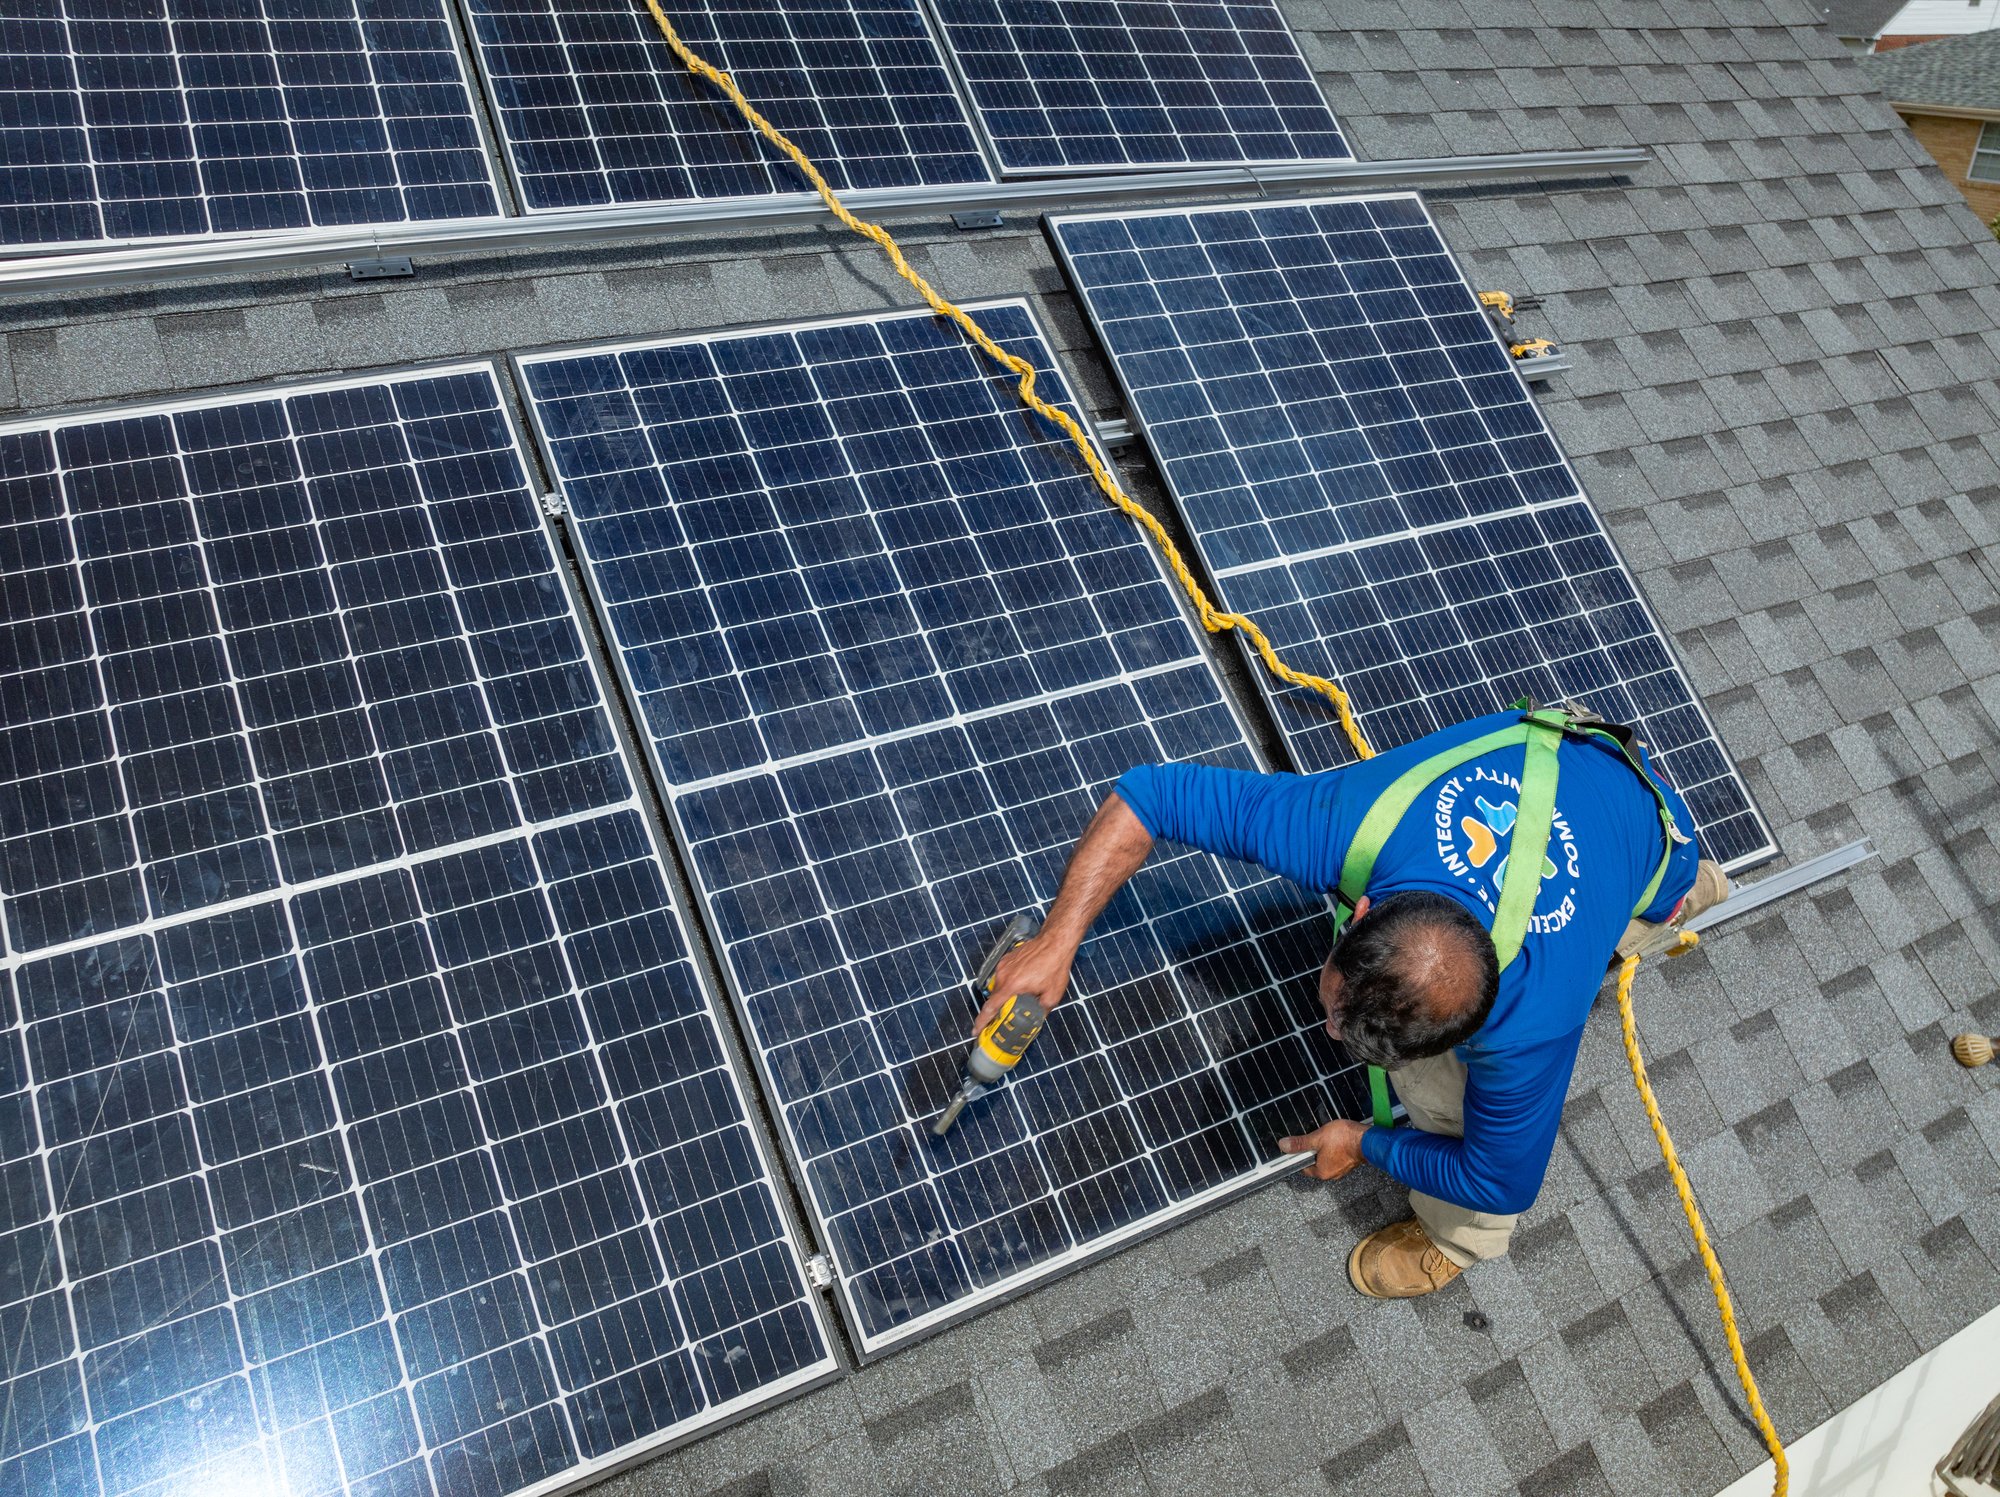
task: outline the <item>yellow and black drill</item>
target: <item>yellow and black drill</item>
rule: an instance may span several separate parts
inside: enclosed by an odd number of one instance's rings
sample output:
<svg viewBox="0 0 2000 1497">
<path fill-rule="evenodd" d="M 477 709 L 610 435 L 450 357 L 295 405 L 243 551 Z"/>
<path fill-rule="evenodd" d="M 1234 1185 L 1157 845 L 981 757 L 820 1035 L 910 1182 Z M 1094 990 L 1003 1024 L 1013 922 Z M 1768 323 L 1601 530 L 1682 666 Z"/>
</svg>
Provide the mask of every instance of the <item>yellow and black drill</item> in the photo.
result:
<svg viewBox="0 0 2000 1497">
<path fill-rule="evenodd" d="M 965 1079 L 960 1090 L 930 1129 L 934 1136 L 945 1136 L 968 1104 L 994 1089 L 1017 1064 L 1042 1027 L 1048 1012 L 1035 994 L 1011 994 L 992 1020 L 979 1031 L 965 1061 Z M 972 981 L 976 997 L 982 1005 L 991 992 L 994 972 L 1004 956 L 1039 932 L 1041 922 L 1036 914 L 1024 913 L 1013 917 L 990 948 Z"/>
</svg>

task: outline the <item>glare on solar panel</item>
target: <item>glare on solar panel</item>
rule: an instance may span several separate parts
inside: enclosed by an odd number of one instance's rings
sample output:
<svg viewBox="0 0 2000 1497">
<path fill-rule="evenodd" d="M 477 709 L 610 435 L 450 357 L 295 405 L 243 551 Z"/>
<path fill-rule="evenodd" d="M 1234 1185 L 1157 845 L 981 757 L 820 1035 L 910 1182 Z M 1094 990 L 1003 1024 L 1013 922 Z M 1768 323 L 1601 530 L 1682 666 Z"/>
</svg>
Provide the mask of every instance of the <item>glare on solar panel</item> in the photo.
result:
<svg viewBox="0 0 2000 1497">
<path fill-rule="evenodd" d="M 524 204 L 530 210 L 809 191 L 795 167 L 766 145 L 725 100 L 687 72 L 666 45 L 645 5 L 585 0 L 469 0 L 474 35 Z M 753 104 L 807 153 L 838 190 L 988 181 L 991 175 L 916 0 L 806 0 L 781 6 L 697 0 L 665 7 L 688 46 L 734 78 Z"/>
<path fill-rule="evenodd" d="M 1289 660 L 1343 681 L 1375 746 L 1392 746 L 1530 694 L 1543 702 L 1582 697 L 1608 718 L 1640 725 L 1665 773 L 1688 798 L 1710 854 L 1735 871 L 1775 852 L 1768 829 L 1508 355 L 1417 196 L 1389 194 L 1273 205 L 1051 217 L 1048 228 L 1109 355 L 1118 379 L 1226 605 L 1257 617 Z M 1302 770 L 1350 763 L 1354 754 L 1327 703 L 1258 674 Z"/>
<path fill-rule="evenodd" d="M 953 328 L 923 312 L 539 355 L 521 361 L 525 386 L 734 988 L 863 1354 L 886 1349 L 1274 1172 L 1277 1136 L 1365 1106 L 1353 1069 L 1323 1033 L 1313 988 L 1327 933 L 1325 904 L 1254 869 L 1165 848 L 1110 909 L 1078 961 L 1074 990 L 1003 1094 L 981 1101 L 942 1142 L 925 1127 L 955 1089 L 972 1012 L 967 972 L 1006 917 L 1050 898 L 1070 844 L 1115 776 L 1135 763 L 1194 758 L 1250 769 L 1259 761 L 1141 533 L 1105 505 L 1060 434 L 1029 414 Z M 1047 344 L 1023 302 L 977 306 L 981 323 L 1043 370 L 1041 389 L 1067 402 Z"/>
<path fill-rule="evenodd" d="M 389 0 L 302 7 L 261 0 L 228 6 L 169 0 L 117 5 L 97 0 L 16 0 L 0 7 L 0 243 L 40 245 L 490 215 L 499 210 L 490 167 L 444 0 Z"/>
<path fill-rule="evenodd" d="M 7 614 L 0 645 L 6 929 L 0 993 L 0 1319 L 17 1328 L 0 1385 L 0 1489 L 41 1494 L 260 1491 L 503 1493 L 569 1480 L 830 1375 L 835 1367 L 717 1022 L 489 365 L 469 365 L 0 428 L 0 528 Z"/>
<path fill-rule="evenodd" d="M 932 0 L 945 41 L 1004 174 L 1069 173 L 1216 164 L 1252 165 L 1353 157 L 1276 3 L 1259 0 Z"/>
</svg>

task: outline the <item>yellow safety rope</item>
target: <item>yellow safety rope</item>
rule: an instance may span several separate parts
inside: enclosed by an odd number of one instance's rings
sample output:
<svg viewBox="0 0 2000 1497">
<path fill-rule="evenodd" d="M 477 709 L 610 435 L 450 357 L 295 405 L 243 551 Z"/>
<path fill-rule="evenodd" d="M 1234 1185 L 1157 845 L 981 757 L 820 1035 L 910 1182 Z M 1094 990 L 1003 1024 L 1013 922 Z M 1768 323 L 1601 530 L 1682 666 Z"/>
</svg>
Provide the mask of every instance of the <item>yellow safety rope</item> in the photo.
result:
<svg viewBox="0 0 2000 1497">
<path fill-rule="evenodd" d="M 1347 694 L 1333 681 L 1286 664 L 1258 625 L 1247 616 L 1215 607 L 1159 520 L 1123 490 L 1073 417 L 1035 392 L 1036 372 L 1029 361 L 1006 351 L 962 308 L 943 297 L 909 263 L 894 238 L 881 226 L 861 219 L 847 208 L 810 158 L 750 103 L 730 76 L 687 48 L 659 0 L 644 0 L 668 44 L 685 67 L 723 92 L 746 120 L 799 168 L 831 213 L 846 227 L 874 242 L 885 253 L 898 275 L 915 289 L 935 313 L 954 322 L 988 358 L 1018 377 L 1017 394 L 1025 405 L 1066 433 L 1106 498 L 1143 527 L 1154 541 L 1209 633 L 1235 630 L 1250 640 L 1268 670 L 1282 681 L 1318 692 L 1331 702 L 1356 753 L 1365 760 L 1375 753 L 1356 720 Z M 1741 1386 L 1775 1464 L 1774 1497 L 1786 1497 L 1788 1466 L 1783 1445 L 1766 1412 L 1743 1347 L 1721 1267 L 1708 1238 L 1696 1200 L 1659 1111 L 1638 1046 L 1630 989 L 1640 959 L 1636 954 L 1624 960 L 1617 987 L 1627 1055 L 1632 1074 L 1708 1274 Z M 1694 933 L 1682 933 L 1683 945 L 1695 943 Z"/>
<path fill-rule="evenodd" d="M 1694 1193 L 1662 1116 L 1650 1083 L 1638 1042 L 1631 990 L 1641 959 L 1636 952 L 1622 959 L 1616 988 L 1626 1056 L 1662 1157 L 1676 1190 L 1708 1277 L 1739 1383 L 1774 1465 L 1774 1497 L 1785 1497 L 1789 1480 L 1789 1465 L 1784 1446 L 1766 1410 L 1744 1348 L 1721 1265 L 1710 1241 Z M 1695 932 L 1682 931 L 1676 954 L 1699 943 Z"/>
<path fill-rule="evenodd" d="M 687 48 L 658 0 L 645 1 L 672 50 L 687 68 L 724 92 L 747 121 L 796 165 L 831 212 L 845 226 L 879 245 L 896 271 L 939 316 L 951 319 L 988 358 L 1018 377 L 1017 394 L 1024 405 L 1065 431 L 1105 497 L 1148 531 L 1209 633 L 1237 630 L 1251 642 L 1267 669 L 1284 682 L 1316 691 L 1332 703 L 1358 756 L 1368 758 L 1375 754 L 1355 718 L 1347 695 L 1335 682 L 1286 664 L 1259 626 L 1245 615 L 1218 609 L 1200 585 L 1160 521 L 1124 491 L 1073 417 L 1035 392 L 1036 372 L 1030 361 L 1003 350 L 965 310 L 943 297 L 910 265 L 894 238 L 882 226 L 862 220 L 847 208 L 812 161 L 749 102 L 731 77 Z"/>
</svg>

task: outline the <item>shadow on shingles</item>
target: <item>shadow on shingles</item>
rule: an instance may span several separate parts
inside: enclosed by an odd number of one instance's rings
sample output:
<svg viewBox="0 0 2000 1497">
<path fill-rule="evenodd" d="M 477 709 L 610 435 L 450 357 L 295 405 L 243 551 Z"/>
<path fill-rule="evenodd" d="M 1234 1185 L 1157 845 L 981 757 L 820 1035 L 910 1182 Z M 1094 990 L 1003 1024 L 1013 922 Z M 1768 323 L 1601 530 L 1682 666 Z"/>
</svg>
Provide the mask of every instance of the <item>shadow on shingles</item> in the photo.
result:
<svg viewBox="0 0 2000 1497">
<path fill-rule="evenodd" d="M 1990 825 L 1995 807 L 2000 805 L 2000 784 L 1989 779 L 1949 802 L 1938 795 L 1935 786 L 1924 778 L 1925 770 L 1895 735 L 1884 739 L 1879 748 L 1884 762 L 1897 777 L 1893 784 L 1912 787 L 1919 792 L 1905 797 L 1905 804 L 1936 850 L 1943 855 L 1942 866 L 1964 906 L 1971 911 L 1961 923 L 1980 925 L 1995 946 L 2000 946 L 2000 905 L 1992 904 L 1952 844 Z M 1915 953 L 1918 964 L 1928 969 L 1920 951 Z M 1960 763 L 1980 752 L 1975 750 L 1952 763 Z M 1927 882 L 1935 875 L 1928 868 L 1922 875 Z M 1947 997 L 1947 1005 L 1957 1010 Z"/>
<path fill-rule="evenodd" d="M 1617 1198 L 1582 1150 L 1573 1150 L 1577 1163 L 1639 1260 L 1663 1290 L 1662 1298 L 1671 1316 L 1689 1343 L 1695 1347 L 1706 1377 L 1735 1421 L 1746 1431 L 1762 1439 L 1757 1424 L 1742 1404 L 1740 1390 L 1732 1378 L 1725 1378 L 1720 1364 L 1712 1358 L 1673 1291 L 1665 1272 L 1653 1258 Z"/>
<path fill-rule="evenodd" d="M 1958 892 L 1974 912 L 1965 918 L 1978 920 L 1996 944 L 2000 944 L 2000 907 L 1987 903 L 1985 896 L 1951 845 L 1957 838 L 1992 824 L 1991 813 L 2000 801 L 2000 786 L 1989 782 L 1985 788 L 1959 798 L 1956 805 L 1947 805 L 1933 793 L 1916 801 L 1916 816 L 1937 849 L 1944 854 L 1944 867 L 1948 869 Z M 1924 784 L 1918 777 L 1922 767 L 1900 763 L 1901 752 L 1885 752 L 1885 759 L 1902 778 L 1902 783 Z M 1924 808 L 1925 798 L 1938 805 L 1936 814 Z"/>
</svg>

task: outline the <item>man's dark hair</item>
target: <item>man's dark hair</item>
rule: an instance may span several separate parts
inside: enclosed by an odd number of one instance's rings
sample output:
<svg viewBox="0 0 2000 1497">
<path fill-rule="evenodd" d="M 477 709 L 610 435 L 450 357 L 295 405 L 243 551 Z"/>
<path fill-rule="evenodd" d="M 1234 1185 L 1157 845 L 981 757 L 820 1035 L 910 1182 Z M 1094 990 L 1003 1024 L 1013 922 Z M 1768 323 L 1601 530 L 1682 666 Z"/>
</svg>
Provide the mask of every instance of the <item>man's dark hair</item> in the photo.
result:
<svg viewBox="0 0 2000 1497">
<path fill-rule="evenodd" d="M 1445 1052 L 1468 1039 L 1485 1022 L 1497 994 L 1499 971 L 1492 936 L 1464 904 L 1436 892 L 1413 890 L 1392 894 L 1372 903 L 1366 917 L 1352 924 L 1335 945 L 1330 961 L 1343 980 L 1340 1025 L 1343 1044 L 1357 1058 L 1388 1069 Z"/>
</svg>

